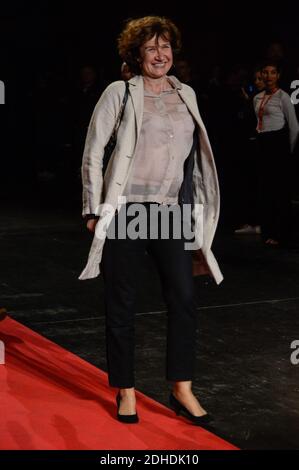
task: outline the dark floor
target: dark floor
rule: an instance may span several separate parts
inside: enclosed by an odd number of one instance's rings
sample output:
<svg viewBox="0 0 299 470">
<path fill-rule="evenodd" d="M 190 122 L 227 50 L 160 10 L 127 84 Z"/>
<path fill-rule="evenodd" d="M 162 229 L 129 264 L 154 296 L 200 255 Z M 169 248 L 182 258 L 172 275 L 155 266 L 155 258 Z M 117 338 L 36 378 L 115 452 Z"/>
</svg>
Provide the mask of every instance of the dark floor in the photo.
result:
<svg viewBox="0 0 299 470">
<path fill-rule="evenodd" d="M 196 278 L 199 325 L 197 355 L 197 377 L 193 387 L 205 408 L 213 415 L 212 430 L 243 449 L 299 449 L 299 367 L 290 363 L 291 342 L 299 339 L 299 249 L 293 246 L 286 249 L 266 248 L 257 236 L 234 236 L 227 227 L 220 226 L 214 245 L 214 250 L 226 278 L 219 287 L 207 277 Z M 91 239 L 82 222 L 80 212 L 80 201 L 68 191 L 57 194 L 54 185 L 51 192 L 40 190 L 34 202 L 22 197 L 12 202 L 8 192 L 2 200 L 0 236 L 1 240 L 0 263 L 0 306 L 4 306 L 13 318 L 97 366 L 105 370 L 104 320 L 103 313 L 103 284 L 101 278 L 87 281 L 78 281 L 78 276 L 85 264 Z M 137 307 L 136 383 L 138 389 L 167 406 L 170 386 L 164 379 L 165 343 L 165 309 L 157 276 L 149 259 L 148 265 L 143 273 L 142 284 Z"/>
</svg>

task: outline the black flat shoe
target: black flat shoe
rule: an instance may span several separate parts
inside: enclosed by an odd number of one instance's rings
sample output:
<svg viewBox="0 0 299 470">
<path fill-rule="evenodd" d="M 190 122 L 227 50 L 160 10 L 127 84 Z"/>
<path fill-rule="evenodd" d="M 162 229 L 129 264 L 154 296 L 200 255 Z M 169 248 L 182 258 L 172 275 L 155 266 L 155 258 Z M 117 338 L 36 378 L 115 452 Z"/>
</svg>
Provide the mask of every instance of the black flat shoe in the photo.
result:
<svg viewBox="0 0 299 470">
<path fill-rule="evenodd" d="M 207 414 L 200 416 L 195 416 L 190 413 L 185 406 L 184 406 L 177 400 L 173 394 L 172 392 L 169 397 L 169 401 L 171 408 L 175 411 L 176 415 L 180 415 L 184 416 L 190 420 L 193 424 L 200 426 L 209 423 L 211 420 L 211 416 Z"/>
<path fill-rule="evenodd" d="M 136 412 L 134 415 L 131 415 L 119 414 L 119 410 L 121 398 L 119 391 L 116 397 L 117 409 L 117 419 L 121 422 L 128 424 L 132 424 L 140 422 L 137 414 Z"/>
</svg>

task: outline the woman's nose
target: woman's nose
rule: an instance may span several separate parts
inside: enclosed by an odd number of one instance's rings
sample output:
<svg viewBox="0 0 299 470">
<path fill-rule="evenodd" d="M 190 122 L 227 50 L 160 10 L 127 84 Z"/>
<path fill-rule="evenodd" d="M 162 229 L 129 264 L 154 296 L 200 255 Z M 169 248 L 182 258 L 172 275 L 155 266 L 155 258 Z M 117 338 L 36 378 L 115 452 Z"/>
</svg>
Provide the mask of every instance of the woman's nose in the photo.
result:
<svg viewBox="0 0 299 470">
<path fill-rule="evenodd" d="M 156 49 L 156 56 L 160 58 L 162 57 L 162 51 L 158 46 Z"/>
</svg>

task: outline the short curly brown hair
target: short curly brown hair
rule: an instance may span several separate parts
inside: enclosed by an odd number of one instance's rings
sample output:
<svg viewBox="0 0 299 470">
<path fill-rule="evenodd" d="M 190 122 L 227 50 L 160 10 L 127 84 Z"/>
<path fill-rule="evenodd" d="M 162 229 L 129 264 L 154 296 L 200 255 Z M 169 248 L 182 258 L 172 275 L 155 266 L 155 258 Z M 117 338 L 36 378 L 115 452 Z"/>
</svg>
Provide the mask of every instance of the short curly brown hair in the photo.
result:
<svg viewBox="0 0 299 470">
<path fill-rule="evenodd" d="M 128 65 L 131 71 L 135 74 L 140 74 L 140 65 L 138 60 L 140 57 L 139 48 L 147 41 L 157 35 L 157 37 L 163 37 L 170 41 L 174 55 L 178 54 L 181 49 L 181 35 L 176 25 L 168 18 L 157 16 L 148 16 L 129 20 L 120 34 L 118 38 L 118 51 L 121 57 Z"/>
</svg>

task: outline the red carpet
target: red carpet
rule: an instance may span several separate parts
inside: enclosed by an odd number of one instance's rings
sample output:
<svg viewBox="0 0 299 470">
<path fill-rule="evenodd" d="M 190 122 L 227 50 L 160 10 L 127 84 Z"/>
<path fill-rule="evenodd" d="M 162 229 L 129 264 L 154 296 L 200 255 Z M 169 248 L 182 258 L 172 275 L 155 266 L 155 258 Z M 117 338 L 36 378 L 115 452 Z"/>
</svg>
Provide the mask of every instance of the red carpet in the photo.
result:
<svg viewBox="0 0 299 470">
<path fill-rule="evenodd" d="M 141 450 L 234 450 L 234 446 L 203 429 L 190 424 L 183 418 L 177 418 L 171 410 L 138 392 L 138 411 L 141 423 L 134 425 L 127 425 L 120 423 L 114 418 L 116 411 L 114 397 L 117 391 L 108 387 L 107 374 L 8 317 L 0 323 L 0 338 L 6 345 L 6 365 L 0 365 L 0 450 L 7 450 L 118 450 L 126 449 Z"/>
</svg>

